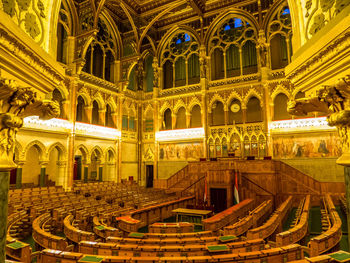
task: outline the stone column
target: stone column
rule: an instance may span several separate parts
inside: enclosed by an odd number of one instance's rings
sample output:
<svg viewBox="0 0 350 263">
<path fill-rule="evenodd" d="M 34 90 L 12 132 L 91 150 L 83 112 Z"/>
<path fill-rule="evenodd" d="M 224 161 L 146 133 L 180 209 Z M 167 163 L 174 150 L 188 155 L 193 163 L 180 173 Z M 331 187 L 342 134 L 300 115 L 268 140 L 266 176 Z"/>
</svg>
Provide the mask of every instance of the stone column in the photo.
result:
<svg viewBox="0 0 350 263">
<path fill-rule="evenodd" d="M 88 105 L 90 106 L 86 106 L 85 105 L 84 110 L 83 122 L 91 124 L 92 120 L 92 105 Z"/>
<path fill-rule="evenodd" d="M 114 162 L 109 162 L 111 163 L 107 163 L 107 167 L 108 171 L 106 171 L 107 176 L 107 180 L 110 181 L 116 182 L 117 181 L 116 170 L 116 163 Z"/>
<path fill-rule="evenodd" d="M 56 183 L 58 186 L 62 186 L 65 190 L 67 188 L 68 180 L 66 170 L 67 165 L 67 161 L 57 161 L 57 168 Z"/>
<path fill-rule="evenodd" d="M 17 163 L 16 180 L 16 189 L 20 189 L 22 186 L 22 172 L 23 166 L 25 162 L 23 161 L 18 161 Z"/>
<path fill-rule="evenodd" d="M 45 181 L 46 167 L 48 163 L 47 161 L 42 161 L 41 163 L 40 161 L 41 169 L 39 180 L 39 187 L 43 187 L 46 186 Z"/>
<path fill-rule="evenodd" d="M 8 202 L 8 196 L 9 184 L 10 172 L 8 171 L 0 171 L 0 262 L 5 262 L 5 246 L 6 244 L 7 226 Z"/>
<path fill-rule="evenodd" d="M 98 164 L 98 179 L 101 183 L 103 180 L 103 168 L 102 164 Z"/>
<path fill-rule="evenodd" d="M 101 110 L 97 111 L 99 112 L 99 122 L 98 124 L 102 126 L 105 126 L 106 122 L 106 110 L 104 109 L 105 110 Z"/>
</svg>

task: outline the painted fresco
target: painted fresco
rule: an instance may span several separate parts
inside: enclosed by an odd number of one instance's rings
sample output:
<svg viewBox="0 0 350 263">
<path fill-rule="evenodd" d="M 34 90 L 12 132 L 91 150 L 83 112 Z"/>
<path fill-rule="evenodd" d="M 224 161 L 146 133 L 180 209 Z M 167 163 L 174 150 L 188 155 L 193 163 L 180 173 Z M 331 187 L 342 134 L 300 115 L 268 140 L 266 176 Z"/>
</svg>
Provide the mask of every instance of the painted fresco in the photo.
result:
<svg viewBox="0 0 350 263">
<path fill-rule="evenodd" d="M 274 158 L 283 159 L 304 158 L 335 157 L 339 157 L 341 154 L 341 146 L 340 139 L 336 133 L 314 134 L 308 134 L 306 133 L 302 135 L 274 136 L 273 139 L 273 152 Z"/>
<path fill-rule="evenodd" d="M 203 151 L 203 144 L 201 143 L 181 143 L 177 144 L 160 144 L 159 147 L 159 159 L 162 160 L 198 160 L 198 159 L 203 157 L 204 156 Z"/>
</svg>

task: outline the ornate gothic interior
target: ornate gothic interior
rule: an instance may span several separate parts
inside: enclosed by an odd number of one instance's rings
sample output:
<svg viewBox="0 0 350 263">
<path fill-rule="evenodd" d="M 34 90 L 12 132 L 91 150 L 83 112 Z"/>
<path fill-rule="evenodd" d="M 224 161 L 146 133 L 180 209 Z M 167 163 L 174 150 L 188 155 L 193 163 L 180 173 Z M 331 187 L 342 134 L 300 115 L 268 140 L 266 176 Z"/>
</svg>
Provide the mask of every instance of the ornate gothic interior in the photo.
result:
<svg viewBox="0 0 350 263">
<path fill-rule="evenodd" d="M 348 236 L 349 217 L 350 134 L 348 130 L 350 117 L 350 0 L 344 0 L 152 0 L 0 0 L 0 262 L 6 259 L 22 262 L 207 262 L 342 262 L 350 256 Z M 183 214 L 180 209 L 212 211 L 207 214 Z"/>
</svg>

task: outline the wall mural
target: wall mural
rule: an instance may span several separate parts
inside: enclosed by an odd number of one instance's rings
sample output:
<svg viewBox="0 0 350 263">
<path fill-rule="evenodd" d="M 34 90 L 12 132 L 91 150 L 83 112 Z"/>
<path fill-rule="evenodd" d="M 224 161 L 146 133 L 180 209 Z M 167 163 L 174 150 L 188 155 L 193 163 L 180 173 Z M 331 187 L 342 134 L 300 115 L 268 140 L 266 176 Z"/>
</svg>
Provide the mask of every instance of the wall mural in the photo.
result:
<svg viewBox="0 0 350 263">
<path fill-rule="evenodd" d="M 159 147 L 159 159 L 162 160 L 185 160 L 189 161 L 193 160 L 197 160 L 200 158 L 204 157 L 203 144 L 201 143 L 186 143 L 172 144 L 168 143 L 170 144 L 160 144 Z"/>
<path fill-rule="evenodd" d="M 281 159 L 302 158 L 309 157 L 307 158 L 332 157 L 339 157 L 341 154 L 341 146 L 340 139 L 336 133 L 326 133 L 324 134 L 312 134 L 298 135 L 276 136 L 273 137 L 273 154 L 274 158 Z"/>
</svg>

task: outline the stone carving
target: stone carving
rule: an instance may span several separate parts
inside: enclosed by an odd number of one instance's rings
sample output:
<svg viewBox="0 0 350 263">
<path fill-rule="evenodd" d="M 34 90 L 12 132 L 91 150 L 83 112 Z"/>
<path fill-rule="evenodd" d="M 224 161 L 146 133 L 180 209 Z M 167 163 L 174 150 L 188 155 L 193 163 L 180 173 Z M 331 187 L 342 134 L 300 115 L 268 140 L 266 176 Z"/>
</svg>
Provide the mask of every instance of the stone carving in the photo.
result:
<svg viewBox="0 0 350 263">
<path fill-rule="evenodd" d="M 15 139 L 18 129 L 22 127 L 23 123 L 23 118 L 29 116 L 36 115 L 43 119 L 48 119 L 59 116 L 60 110 L 58 103 L 46 100 L 41 100 L 37 98 L 37 94 L 31 89 L 18 87 L 14 81 L 4 79 L 0 79 L 0 99 L 1 103 L 0 120 L 0 168 L 3 170 L 8 169 L 12 169 L 16 166 L 13 161 L 13 154 L 15 143 Z"/>
<path fill-rule="evenodd" d="M 349 137 L 350 129 L 350 75 L 345 76 L 347 77 L 341 79 L 333 86 L 325 86 L 317 92 L 317 96 L 309 98 L 297 99 L 288 103 L 288 113 L 295 115 L 305 115 L 309 112 L 315 111 L 328 113 L 327 121 L 330 126 L 336 126 L 342 143 L 342 156 L 337 161 L 338 164 L 350 166 L 350 135 Z"/>
<path fill-rule="evenodd" d="M 314 22 L 311 27 L 309 31 L 310 34 L 312 35 L 316 34 L 319 30 L 325 26 L 325 17 L 323 13 L 320 13 L 322 14 L 318 14 L 314 19 Z"/>
<path fill-rule="evenodd" d="M 259 35 L 257 48 L 259 52 L 261 67 L 266 67 L 267 65 L 267 53 L 266 38 L 264 34 L 264 32 L 259 32 Z"/>
<path fill-rule="evenodd" d="M 152 65 L 154 74 L 153 85 L 154 89 L 155 88 L 159 87 L 159 78 L 158 63 L 156 59 L 154 57 Z"/>
</svg>

